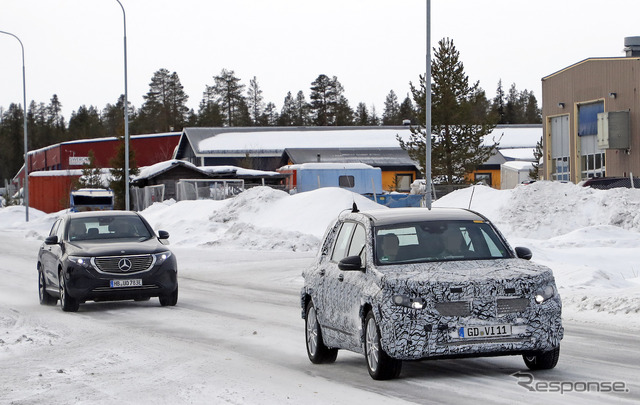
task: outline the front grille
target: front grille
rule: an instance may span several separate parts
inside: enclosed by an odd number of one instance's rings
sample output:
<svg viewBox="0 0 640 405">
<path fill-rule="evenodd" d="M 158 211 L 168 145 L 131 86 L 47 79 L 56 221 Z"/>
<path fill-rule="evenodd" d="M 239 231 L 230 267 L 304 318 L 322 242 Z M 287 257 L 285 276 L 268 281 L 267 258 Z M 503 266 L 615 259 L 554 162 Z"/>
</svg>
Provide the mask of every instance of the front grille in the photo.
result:
<svg viewBox="0 0 640 405">
<path fill-rule="evenodd" d="M 153 255 L 136 255 L 134 256 L 119 256 L 97 257 L 94 260 L 94 264 L 99 271 L 107 273 L 124 274 L 128 274 L 146 271 L 150 269 L 153 263 Z M 124 271 L 121 269 L 122 259 L 128 261 Z M 129 263 L 131 268 L 127 268 Z"/>
<path fill-rule="evenodd" d="M 497 314 L 502 315 L 512 313 L 522 312 L 527 308 L 529 304 L 529 300 L 525 298 L 509 298 L 505 299 L 497 299 Z"/>
<path fill-rule="evenodd" d="M 469 301 L 454 301 L 452 302 L 440 302 L 435 304 L 435 309 L 443 316 L 467 316 L 471 315 L 471 310 Z"/>
</svg>

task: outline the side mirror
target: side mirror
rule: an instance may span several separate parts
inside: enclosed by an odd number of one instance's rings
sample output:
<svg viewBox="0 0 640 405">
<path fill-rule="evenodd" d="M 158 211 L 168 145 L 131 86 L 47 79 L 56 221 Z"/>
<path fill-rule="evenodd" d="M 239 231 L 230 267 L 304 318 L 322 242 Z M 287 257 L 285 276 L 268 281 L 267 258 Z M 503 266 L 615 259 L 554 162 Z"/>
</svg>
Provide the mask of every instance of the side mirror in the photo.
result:
<svg viewBox="0 0 640 405">
<path fill-rule="evenodd" d="M 159 230 L 158 233 L 158 238 L 161 239 L 167 239 L 169 238 L 169 234 L 168 232 L 163 230 Z"/>
<path fill-rule="evenodd" d="M 345 271 L 358 271 L 363 270 L 362 261 L 360 256 L 349 256 L 342 259 L 338 264 L 338 269 Z"/>
<path fill-rule="evenodd" d="M 516 247 L 515 250 L 517 257 L 522 259 L 529 260 L 532 258 L 532 254 L 531 250 L 525 247 Z"/>
<path fill-rule="evenodd" d="M 44 241 L 45 244 L 48 245 L 53 245 L 58 244 L 58 239 L 57 235 L 51 235 L 53 236 L 48 236 Z"/>
</svg>

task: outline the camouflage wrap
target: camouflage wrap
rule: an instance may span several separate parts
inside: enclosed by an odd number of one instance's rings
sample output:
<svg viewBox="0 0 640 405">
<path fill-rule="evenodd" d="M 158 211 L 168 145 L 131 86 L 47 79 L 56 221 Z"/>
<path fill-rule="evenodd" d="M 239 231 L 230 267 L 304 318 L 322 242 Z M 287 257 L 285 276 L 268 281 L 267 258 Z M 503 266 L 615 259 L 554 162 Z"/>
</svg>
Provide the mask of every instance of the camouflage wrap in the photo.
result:
<svg viewBox="0 0 640 405">
<path fill-rule="evenodd" d="M 368 312 L 372 310 L 380 330 L 382 347 L 391 357 L 404 360 L 444 357 L 463 357 L 502 354 L 517 354 L 532 351 L 545 351 L 558 347 L 564 334 L 561 322 L 561 304 L 551 269 L 519 258 L 439 262 L 378 266 L 373 261 L 373 230 L 369 219 L 361 214 L 348 214 L 329 227 L 315 263 L 303 272 L 305 283 L 300 295 L 304 318 L 307 301 L 312 300 L 316 308 L 324 342 L 327 346 L 363 353 L 364 320 Z M 344 220 L 355 221 L 365 227 L 366 236 L 364 271 L 342 271 L 330 258 L 333 245 L 341 224 Z M 498 336 L 464 336 L 464 328 L 475 328 L 481 332 L 487 327 L 510 326 L 510 333 Z M 393 303 L 396 295 L 421 303 L 422 308 L 413 308 Z M 553 294 L 541 303 L 536 302 L 535 295 L 549 286 L 553 288 Z"/>
</svg>

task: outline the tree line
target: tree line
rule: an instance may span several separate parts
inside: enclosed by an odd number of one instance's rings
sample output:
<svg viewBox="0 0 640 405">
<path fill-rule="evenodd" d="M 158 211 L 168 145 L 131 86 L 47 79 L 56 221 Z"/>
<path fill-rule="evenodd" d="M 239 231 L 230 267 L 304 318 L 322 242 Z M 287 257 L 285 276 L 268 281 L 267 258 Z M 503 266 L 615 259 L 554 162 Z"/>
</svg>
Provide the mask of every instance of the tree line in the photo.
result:
<svg viewBox="0 0 640 405">
<path fill-rule="evenodd" d="M 411 83 L 411 92 L 401 102 L 396 92 L 390 90 L 385 100 L 381 117 L 373 105 L 369 108 L 364 102 L 359 102 L 353 109 L 344 94 L 344 88 L 336 76 L 320 74 L 311 82 L 308 101 L 303 90 L 287 93 L 279 110 L 273 102 L 265 100 L 259 83 L 255 75 L 246 86 L 233 70 L 224 69 L 213 78 L 213 84 L 205 86 L 197 111 L 187 108 L 188 97 L 177 73 L 161 68 L 153 74 L 143 104 L 138 109 L 129 102 L 129 129 L 131 135 L 180 131 L 184 127 L 259 126 L 366 126 L 416 124 L 423 122 L 424 93 L 421 98 Z M 67 123 L 61 113 L 62 103 L 54 93 L 48 104 L 31 101 L 27 110 L 28 148 L 33 150 L 61 142 L 82 139 L 119 136 L 124 135 L 124 94 L 113 104 L 108 104 L 103 108 L 83 105 L 73 111 Z M 540 109 L 532 91 L 518 91 L 514 82 L 506 94 L 500 80 L 494 97 L 490 100 L 476 82 L 473 91 L 473 103 L 469 104 L 469 114 L 465 119 L 485 118 L 496 124 L 541 123 Z M 7 108 L 0 107 L 0 178 L 12 178 L 23 164 L 23 110 L 21 104 L 13 103 Z M 438 87 L 434 86 L 431 91 L 438 97 Z"/>
</svg>

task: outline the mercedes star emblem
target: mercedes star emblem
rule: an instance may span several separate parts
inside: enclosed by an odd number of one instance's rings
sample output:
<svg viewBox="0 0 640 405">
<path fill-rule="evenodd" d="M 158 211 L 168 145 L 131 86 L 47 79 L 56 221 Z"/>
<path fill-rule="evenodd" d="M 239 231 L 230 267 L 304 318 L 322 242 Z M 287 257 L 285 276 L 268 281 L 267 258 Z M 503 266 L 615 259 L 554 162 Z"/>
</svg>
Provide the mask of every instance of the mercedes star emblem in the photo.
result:
<svg viewBox="0 0 640 405">
<path fill-rule="evenodd" d="M 124 272 L 131 270 L 132 266 L 132 264 L 130 260 L 126 258 L 123 258 L 119 260 L 118 265 L 119 269 Z"/>
</svg>

